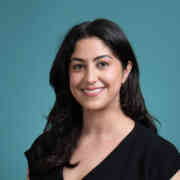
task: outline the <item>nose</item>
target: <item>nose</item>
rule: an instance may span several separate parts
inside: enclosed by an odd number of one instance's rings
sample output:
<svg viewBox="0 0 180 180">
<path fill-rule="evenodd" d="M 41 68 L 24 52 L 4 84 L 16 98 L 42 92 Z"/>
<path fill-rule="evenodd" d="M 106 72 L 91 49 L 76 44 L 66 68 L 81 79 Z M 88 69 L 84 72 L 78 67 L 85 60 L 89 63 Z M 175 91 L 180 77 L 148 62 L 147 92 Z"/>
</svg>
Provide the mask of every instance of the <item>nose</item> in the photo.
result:
<svg viewBox="0 0 180 180">
<path fill-rule="evenodd" d="M 96 82 L 98 78 L 97 75 L 97 73 L 94 68 L 90 67 L 88 68 L 87 69 L 87 70 L 85 74 L 85 81 L 90 84 L 92 84 Z"/>
</svg>

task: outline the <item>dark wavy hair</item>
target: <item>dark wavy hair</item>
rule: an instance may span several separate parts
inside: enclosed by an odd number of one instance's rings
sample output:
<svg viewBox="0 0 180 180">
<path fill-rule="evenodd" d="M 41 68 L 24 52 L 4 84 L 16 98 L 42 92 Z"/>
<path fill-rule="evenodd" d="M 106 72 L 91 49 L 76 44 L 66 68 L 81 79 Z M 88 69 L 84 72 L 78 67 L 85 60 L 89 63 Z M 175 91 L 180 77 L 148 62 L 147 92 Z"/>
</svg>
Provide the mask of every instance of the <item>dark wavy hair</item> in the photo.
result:
<svg viewBox="0 0 180 180">
<path fill-rule="evenodd" d="M 52 153 L 48 155 L 47 161 L 53 166 L 59 166 L 74 167 L 78 165 L 78 163 L 74 164 L 70 164 L 70 158 L 73 152 L 77 146 L 77 143 L 82 131 L 82 108 L 72 95 L 70 90 L 69 81 L 69 74 L 68 74 L 70 59 L 73 52 L 78 41 L 85 38 L 96 37 L 100 39 L 111 49 L 113 53 L 121 62 L 123 68 L 126 68 L 128 61 L 131 61 L 133 65 L 132 69 L 126 81 L 122 86 L 120 92 L 120 102 L 122 109 L 124 113 L 135 121 L 139 123 L 157 133 L 157 129 L 155 123 L 155 118 L 147 111 L 142 93 L 140 88 L 139 77 L 139 70 L 137 61 L 135 55 L 129 42 L 127 38 L 124 33 L 118 25 L 111 21 L 106 19 L 97 19 L 93 21 L 87 21 L 80 24 L 76 25 L 68 32 L 63 41 L 58 51 L 52 66 L 50 73 L 50 84 L 54 90 L 56 97 L 54 105 L 47 118 L 48 120 L 44 132 L 54 130 L 58 133 L 56 145 Z"/>
</svg>

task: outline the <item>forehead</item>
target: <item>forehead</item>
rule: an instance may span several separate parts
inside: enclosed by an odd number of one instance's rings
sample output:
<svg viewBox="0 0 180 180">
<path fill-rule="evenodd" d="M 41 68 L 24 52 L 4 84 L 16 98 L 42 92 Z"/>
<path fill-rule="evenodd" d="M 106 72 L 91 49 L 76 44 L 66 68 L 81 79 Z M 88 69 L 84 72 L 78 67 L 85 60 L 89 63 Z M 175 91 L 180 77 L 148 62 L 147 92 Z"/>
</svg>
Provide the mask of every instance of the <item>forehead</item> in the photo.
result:
<svg viewBox="0 0 180 180">
<path fill-rule="evenodd" d="M 95 37 L 90 37 L 92 38 L 88 38 L 82 39 L 78 41 L 77 42 L 75 46 L 74 52 L 73 52 L 71 57 L 73 58 L 74 57 L 82 58 L 83 59 L 94 58 L 98 56 L 101 56 L 105 54 L 107 55 L 114 56 L 111 49 L 100 39 Z"/>
</svg>

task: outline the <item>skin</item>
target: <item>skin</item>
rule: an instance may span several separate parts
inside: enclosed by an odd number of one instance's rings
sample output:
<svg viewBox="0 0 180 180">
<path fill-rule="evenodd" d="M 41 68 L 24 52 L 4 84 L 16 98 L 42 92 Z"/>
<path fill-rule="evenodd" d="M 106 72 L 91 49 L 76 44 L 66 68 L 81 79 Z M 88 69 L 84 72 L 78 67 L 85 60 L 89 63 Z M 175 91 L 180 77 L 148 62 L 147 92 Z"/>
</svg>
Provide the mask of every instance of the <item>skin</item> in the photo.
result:
<svg viewBox="0 0 180 180">
<path fill-rule="evenodd" d="M 180 180 L 180 170 L 170 179 L 171 180 Z M 30 180 L 29 175 L 29 170 L 27 168 L 27 175 L 26 180 Z"/>
<path fill-rule="evenodd" d="M 74 53 L 72 54 L 70 68 L 69 72 L 70 76 L 70 85 L 71 91 L 76 100 L 81 104 L 84 109 L 88 110 L 96 110 L 104 108 L 109 103 L 110 99 L 115 101 L 111 102 L 116 106 L 120 106 L 118 101 L 119 97 L 119 91 L 122 83 L 124 83 L 126 79 L 129 72 L 125 73 L 119 60 L 113 55 L 111 51 L 100 39 L 94 38 L 89 38 L 78 41 Z M 93 87 L 108 87 L 107 91 L 100 97 L 95 97 L 95 98 L 84 96 L 82 92 L 81 93 L 81 88 L 86 88 L 90 86 Z M 103 99 L 102 96 L 105 98 L 107 99 Z"/>
<path fill-rule="evenodd" d="M 180 170 L 178 170 L 176 174 L 170 179 L 172 180 L 180 180 Z"/>
<path fill-rule="evenodd" d="M 125 83 L 132 68 L 132 64 L 130 60 L 125 70 L 120 61 L 113 53 L 109 47 L 101 40 L 96 37 L 81 39 L 76 44 L 75 49 L 71 57 L 71 61 L 69 67 L 69 75 L 70 89 L 72 94 L 77 101 L 83 108 L 83 127 L 81 136 L 78 143 L 78 146 L 72 156 L 70 161 L 73 163 L 80 160 L 81 164 L 73 170 L 66 168 L 63 169 L 63 176 L 66 179 L 81 179 L 99 164 L 103 159 L 109 155 L 112 151 L 130 132 L 134 127 L 134 121 L 125 115 L 122 110 L 120 104 L 120 90 L 123 83 Z M 92 87 L 104 87 L 103 91 L 97 96 L 91 97 L 86 95 L 82 90 Z M 89 154 L 89 159 L 87 158 L 86 154 Z"/>
<path fill-rule="evenodd" d="M 103 153 L 97 153 L 105 156 L 98 158 L 98 162 L 91 159 L 91 168 L 89 162 L 85 163 L 81 166 L 74 172 L 70 171 L 68 168 L 64 168 L 63 172 L 64 176 L 68 179 L 75 179 L 79 174 L 81 177 L 76 179 L 81 179 L 84 174 L 88 174 L 84 170 L 88 169 L 88 171 L 94 167 L 106 156 L 115 148 L 118 143 L 119 145 L 119 140 L 124 138 L 132 129 L 134 126 L 134 121 L 129 118 L 122 112 L 119 101 L 119 92 L 122 85 L 126 80 L 131 70 L 132 66 L 131 62 L 129 61 L 127 68 L 123 69 L 120 61 L 114 55 L 111 51 L 100 39 L 94 37 L 92 38 L 83 39 L 77 42 L 75 49 L 71 57 L 71 62 L 69 68 L 69 73 L 70 89 L 72 94 L 75 98 L 81 105 L 83 109 L 83 117 L 84 125 L 82 135 L 79 140 L 79 145 L 76 152 L 72 156 L 71 160 L 76 161 L 81 158 L 83 158 L 83 151 L 87 149 L 87 143 L 89 146 L 89 155 L 91 158 L 93 154 L 97 157 L 95 153 L 100 152 Z M 84 94 L 81 89 L 88 87 L 105 87 L 104 91 L 98 96 L 94 97 L 89 97 Z M 104 152 L 104 149 L 107 149 L 107 152 Z M 96 146 L 96 149 L 93 148 Z"/>
<path fill-rule="evenodd" d="M 84 119 L 83 135 L 90 135 L 98 137 L 105 135 L 122 132 L 122 127 L 127 128 L 133 124 L 132 120 L 125 115 L 122 110 L 119 101 L 120 97 L 119 92 L 122 85 L 126 80 L 132 68 L 132 64 L 130 60 L 126 69 L 123 69 L 122 65 L 120 61 L 112 52 L 109 47 L 105 45 L 103 41 L 95 37 L 79 40 L 75 46 L 75 50 L 71 57 L 71 62 L 69 67 L 70 87 L 72 94 L 75 98 L 81 105 L 83 109 L 83 121 Z M 88 87 L 105 87 L 104 91 L 98 96 L 94 97 L 88 97 L 80 90 Z"/>
<path fill-rule="evenodd" d="M 131 61 L 129 61 L 126 69 L 123 69 L 120 61 L 104 43 L 99 39 L 95 37 L 83 39 L 77 42 L 75 49 L 71 57 L 71 62 L 69 68 L 69 76 L 71 93 L 75 98 L 81 105 L 83 109 L 83 128 L 82 135 L 79 140 L 80 148 L 83 147 L 83 144 L 93 144 L 93 148 L 95 143 L 97 148 L 103 146 L 103 143 L 109 141 L 113 142 L 116 139 L 119 139 L 119 137 L 123 137 L 129 133 L 132 129 L 134 125 L 133 120 L 127 117 L 123 112 L 120 105 L 119 100 L 120 99 L 119 92 L 123 83 L 127 80 L 128 76 L 131 71 L 132 67 Z M 98 96 L 94 97 L 88 97 L 80 90 L 88 87 L 105 87 L 104 91 Z M 180 180 L 180 170 L 170 179 L 173 180 Z M 70 171 L 66 168 L 63 169 L 65 170 L 64 174 L 68 174 L 67 177 L 69 177 Z M 78 155 L 75 154 L 73 157 L 76 161 Z M 29 170 L 27 173 L 27 180 L 29 180 Z M 77 152 L 81 158 L 83 154 Z M 110 140 L 114 139 L 113 141 Z"/>
<path fill-rule="evenodd" d="M 26 180 L 30 180 L 29 173 L 29 169 L 27 169 L 26 178 Z"/>
</svg>

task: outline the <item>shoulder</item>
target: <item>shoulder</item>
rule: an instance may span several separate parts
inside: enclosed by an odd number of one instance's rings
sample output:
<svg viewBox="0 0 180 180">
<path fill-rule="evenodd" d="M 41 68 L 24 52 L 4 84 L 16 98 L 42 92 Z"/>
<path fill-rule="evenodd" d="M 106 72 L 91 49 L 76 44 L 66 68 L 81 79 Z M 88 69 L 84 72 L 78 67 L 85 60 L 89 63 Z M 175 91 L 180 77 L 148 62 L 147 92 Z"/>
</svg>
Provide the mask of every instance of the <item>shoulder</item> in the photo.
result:
<svg viewBox="0 0 180 180">
<path fill-rule="evenodd" d="M 52 150 L 52 145 L 53 147 L 56 143 L 57 137 L 58 136 L 57 131 L 53 130 L 52 130 L 45 132 L 40 135 L 40 136 L 36 138 L 29 149 L 24 152 L 26 156 L 30 155 L 32 153 L 36 153 L 33 155 L 36 155 L 36 158 L 41 158 L 41 156 L 47 152 L 48 152 Z"/>
<path fill-rule="evenodd" d="M 180 154 L 174 144 L 157 134 L 154 133 L 150 130 L 140 125 L 138 125 L 137 132 L 137 139 L 142 142 L 141 147 L 143 150 L 144 160 L 146 168 L 149 172 L 152 177 L 152 179 L 157 179 L 155 178 L 162 179 L 169 179 L 176 173 L 179 168 L 180 170 Z"/>
<path fill-rule="evenodd" d="M 138 124 L 137 131 L 137 136 L 141 141 L 142 145 L 145 146 L 146 150 L 148 149 L 150 151 L 155 153 L 156 154 L 161 154 L 159 155 L 168 154 L 175 154 L 179 156 L 179 153 L 177 149 L 173 143 L 164 138 L 158 134 L 155 133 L 151 130 L 142 126 L 143 125 Z"/>
<path fill-rule="evenodd" d="M 28 163 L 28 167 L 29 167 L 31 173 L 34 172 L 40 171 L 39 168 L 41 164 L 41 160 L 46 158 L 54 149 L 57 143 L 58 137 L 58 133 L 55 129 L 42 133 L 39 137 L 36 138 L 30 147 L 30 148 L 25 151 L 24 154 L 27 159 Z"/>
</svg>

